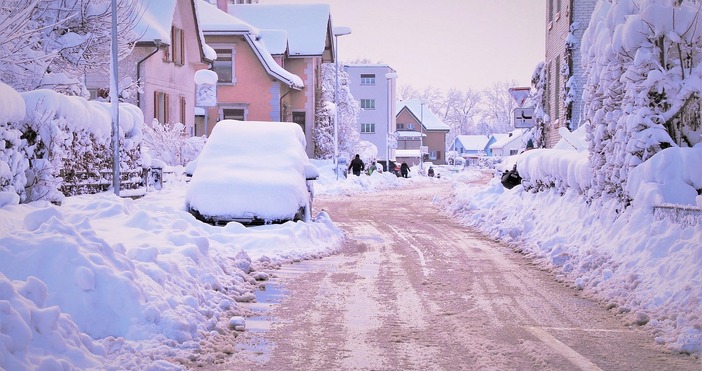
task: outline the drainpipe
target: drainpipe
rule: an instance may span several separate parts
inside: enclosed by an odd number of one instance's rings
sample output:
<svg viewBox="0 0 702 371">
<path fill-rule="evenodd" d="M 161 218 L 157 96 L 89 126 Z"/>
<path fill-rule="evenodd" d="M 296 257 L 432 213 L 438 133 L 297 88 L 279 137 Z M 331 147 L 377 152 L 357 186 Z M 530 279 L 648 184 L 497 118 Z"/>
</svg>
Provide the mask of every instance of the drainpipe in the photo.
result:
<svg viewBox="0 0 702 371">
<path fill-rule="evenodd" d="M 280 114 L 280 121 L 283 122 L 285 121 L 283 116 L 284 116 L 283 100 L 285 96 L 287 96 L 292 90 L 290 87 L 287 92 L 281 96 L 279 100 Z"/>
<path fill-rule="evenodd" d="M 152 56 L 157 52 L 160 50 L 161 43 L 161 39 L 155 39 L 154 41 L 155 49 L 149 54 L 142 59 L 137 63 L 137 83 L 140 83 L 141 75 L 140 70 L 141 72 L 141 67 L 142 63 Z M 137 93 L 137 108 L 138 106 L 141 110 L 140 99 L 142 93 Z"/>
</svg>

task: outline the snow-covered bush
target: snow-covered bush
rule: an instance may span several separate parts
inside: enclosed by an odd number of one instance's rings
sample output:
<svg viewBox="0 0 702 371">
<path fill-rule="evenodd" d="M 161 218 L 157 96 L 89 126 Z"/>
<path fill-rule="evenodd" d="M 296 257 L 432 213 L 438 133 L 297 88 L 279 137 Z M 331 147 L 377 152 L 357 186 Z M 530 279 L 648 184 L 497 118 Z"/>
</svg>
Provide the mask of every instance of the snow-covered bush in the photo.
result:
<svg viewBox="0 0 702 371">
<path fill-rule="evenodd" d="M 22 137 L 27 143 L 26 155 L 30 165 L 27 172 L 26 189 L 28 201 L 43 200 L 58 202 L 66 195 L 104 191 L 112 184 L 112 159 L 111 144 L 112 120 L 110 103 L 89 101 L 79 97 L 69 97 L 50 90 L 41 89 L 20 94 L 26 107 L 26 117 L 18 123 L 17 128 L 23 133 Z M 141 178 L 141 160 L 140 147 L 143 116 L 140 110 L 133 105 L 122 103 L 120 107 L 120 172 L 127 175 L 127 179 L 122 179 L 126 190 L 141 185 L 139 179 L 130 179 L 130 173 L 139 173 L 137 177 Z"/>
<path fill-rule="evenodd" d="M 206 140 L 205 137 L 189 137 L 185 131 L 185 126 L 181 123 L 160 123 L 155 118 L 151 125 L 144 125 L 143 130 L 143 151 L 149 155 L 149 158 L 162 161 L 166 164 L 172 166 L 184 166 L 198 156 L 203 147 Z"/>
<path fill-rule="evenodd" d="M 568 189 L 572 189 L 582 194 L 589 188 L 591 181 L 590 169 L 587 151 L 580 151 L 549 149 L 535 149 L 523 153 L 517 159 L 517 169 L 522 179 L 523 189 L 534 191 L 543 191 L 549 188 L 555 188 L 560 194 L 564 194 Z"/>
<path fill-rule="evenodd" d="M 613 195 L 626 205 L 630 195 L 625 192 L 629 171 L 660 151 L 671 146 L 690 147 L 701 141 L 700 97 L 702 90 L 702 14 L 700 2 L 695 0 L 626 0 L 613 2 L 601 0 L 597 5 L 583 38 L 581 48 L 587 81 L 584 88 L 585 114 L 591 122 L 589 137 L 592 169 L 594 174 L 590 197 Z"/>
<path fill-rule="evenodd" d="M 15 194 L 20 197 L 18 201 L 24 200 L 25 196 L 24 188 L 26 183 L 26 177 L 25 172 L 29 164 L 25 156 L 26 150 L 26 141 L 21 138 L 22 134 L 13 124 L 23 119 L 25 115 L 25 110 L 24 101 L 20 95 L 6 84 L 0 82 L 0 96 L 4 97 L 0 101 L 0 193 L 5 192 Z M 0 206 L 5 203 L 0 201 Z"/>
</svg>

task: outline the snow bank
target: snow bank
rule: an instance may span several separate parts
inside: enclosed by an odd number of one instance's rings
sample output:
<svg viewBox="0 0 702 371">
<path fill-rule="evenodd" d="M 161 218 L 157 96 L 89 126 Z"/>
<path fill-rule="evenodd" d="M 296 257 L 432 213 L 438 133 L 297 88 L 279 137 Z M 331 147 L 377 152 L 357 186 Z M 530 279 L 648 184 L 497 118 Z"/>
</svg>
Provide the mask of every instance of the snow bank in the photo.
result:
<svg viewBox="0 0 702 371">
<path fill-rule="evenodd" d="M 627 183 L 627 192 L 634 201 L 632 205 L 650 210 L 654 207 L 668 204 L 687 205 L 702 207 L 702 197 L 698 193 L 702 188 L 702 173 L 699 166 L 702 162 L 702 144 L 692 148 L 684 148 L 672 147 L 659 152 L 650 159 L 632 170 Z"/>
<path fill-rule="evenodd" d="M 647 326 L 653 333 L 657 342 L 677 351 L 700 353 L 702 341 L 702 275 L 702 222 L 692 226 L 674 223 L 664 218 L 656 218 L 647 208 L 635 207 L 622 210 L 618 201 L 612 200 L 595 203 L 586 202 L 578 187 L 544 188 L 541 192 L 533 193 L 520 186 L 508 191 L 501 186 L 497 178 L 487 186 L 481 187 L 457 183 L 451 194 L 438 201 L 444 209 L 465 223 L 481 230 L 494 238 L 513 245 L 515 249 L 536 260 L 545 268 L 555 272 L 559 279 L 569 283 L 621 314 L 632 325 Z M 698 184 L 699 177 L 692 177 L 689 172 L 700 168 L 701 160 L 691 150 L 684 156 L 671 151 L 647 167 L 642 167 L 639 179 L 660 179 L 649 174 L 683 158 L 687 170 L 680 175 L 667 174 L 671 182 L 654 183 L 662 187 L 661 195 L 673 194 L 678 189 L 691 188 L 685 182 Z M 565 166 L 553 156 L 535 151 L 517 166 L 528 176 L 540 179 L 551 179 L 552 174 L 570 174 L 570 166 Z M 579 162 L 583 159 L 575 155 L 572 160 Z"/>
<path fill-rule="evenodd" d="M 525 189 L 541 190 L 553 187 L 562 192 L 569 188 L 582 193 L 591 186 L 591 173 L 587 151 L 581 151 L 546 149 L 534 149 L 523 153 L 515 158 L 517 169 L 521 177 Z"/>
<path fill-rule="evenodd" d="M 245 228 L 237 223 L 216 227 L 199 222 L 184 210 L 183 201 L 187 183 L 175 182 L 160 192 L 150 193 L 138 200 L 119 198 L 110 193 L 69 197 L 59 207 L 45 202 L 0 207 L 0 365 L 0 369 L 175 369 L 180 366 L 172 363 L 182 354 L 190 354 L 213 336 L 230 332 L 229 318 L 246 314 L 236 302 L 253 300 L 256 280 L 266 277 L 255 268 L 329 255 L 339 248 L 343 235 L 325 213 L 320 213 L 312 222 Z"/>
</svg>

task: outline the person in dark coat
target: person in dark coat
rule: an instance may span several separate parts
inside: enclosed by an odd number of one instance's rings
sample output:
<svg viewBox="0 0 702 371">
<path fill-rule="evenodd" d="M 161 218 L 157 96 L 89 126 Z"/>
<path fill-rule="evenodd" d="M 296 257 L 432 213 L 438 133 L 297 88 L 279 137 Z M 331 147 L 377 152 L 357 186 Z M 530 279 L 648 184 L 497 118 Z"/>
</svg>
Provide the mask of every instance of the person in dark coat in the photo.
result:
<svg viewBox="0 0 702 371">
<path fill-rule="evenodd" d="M 349 166 L 349 171 L 352 171 L 354 175 L 359 176 L 360 176 L 361 172 L 365 169 L 365 165 L 363 161 L 360 159 L 360 155 L 356 154 L 355 158 L 352 160 Z"/>
<path fill-rule="evenodd" d="M 434 168 L 430 166 L 429 170 L 428 171 L 428 176 L 430 177 L 434 177 L 435 173 Z"/>
<path fill-rule="evenodd" d="M 408 165 L 404 162 L 403 162 L 400 167 L 400 171 L 403 178 L 408 178 L 408 174 L 410 170 Z"/>
</svg>

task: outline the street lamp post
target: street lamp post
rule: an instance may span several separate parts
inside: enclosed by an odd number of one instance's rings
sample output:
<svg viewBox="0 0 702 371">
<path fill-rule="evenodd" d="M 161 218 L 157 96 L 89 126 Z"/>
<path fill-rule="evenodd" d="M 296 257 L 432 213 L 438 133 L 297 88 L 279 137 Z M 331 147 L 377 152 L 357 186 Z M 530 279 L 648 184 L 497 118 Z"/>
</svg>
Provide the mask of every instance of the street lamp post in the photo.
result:
<svg viewBox="0 0 702 371">
<path fill-rule="evenodd" d="M 423 143 L 423 112 L 424 102 L 422 99 L 421 103 L 420 114 L 420 144 L 420 157 L 419 155 L 420 163 L 420 167 L 419 165 L 420 170 L 420 174 L 423 175 L 423 155 L 422 151 Z"/>
<path fill-rule="evenodd" d="M 338 65 L 338 37 L 341 36 L 347 35 L 351 33 L 351 28 L 347 27 L 340 26 L 333 28 L 333 33 L 335 38 L 334 49 L 335 71 L 335 87 L 334 98 L 335 108 L 334 131 L 334 161 L 336 177 L 337 181 L 339 179 L 338 158 L 338 120 L 339 116 L 338 109 L 338 84 L 339 86 L 338 77 L 339 72 Z"/>
<path fill-rule="evenodd" d="M 390 73 L 386 73 L 385 76 L 387 80 L 388 86 L 388 102 L 387 100 L 388 108 L 388 123 L 387 127 L 386 150 L 386 166 L 388 168 L 383 170 L 389 171 L 390 165 L 390 136 L 392 128 L 392 118 L 393 112 L 392 108 L 394 99 L 392 95 L 392 81 L 398 77 L 397 73 L 392 72 Z"/>
</svg>

